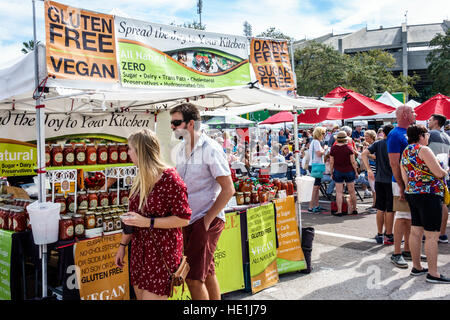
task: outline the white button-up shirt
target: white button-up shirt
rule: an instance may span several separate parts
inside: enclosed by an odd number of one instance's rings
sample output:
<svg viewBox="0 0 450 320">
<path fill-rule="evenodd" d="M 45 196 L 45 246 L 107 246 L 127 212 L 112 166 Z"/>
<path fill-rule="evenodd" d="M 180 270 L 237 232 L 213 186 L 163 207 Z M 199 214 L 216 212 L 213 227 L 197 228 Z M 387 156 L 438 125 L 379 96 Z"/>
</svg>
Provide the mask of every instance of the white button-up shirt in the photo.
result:
<svg viewBox="0 0 450 320">
<path fill-rule="evenodd" d="M 216 178 L 222 176 L 230 176 L 231 173 L 224 150 L 218 143 L 207 136 L 206 134 L 202 133 L 189 157 L 186 157 L 186 140 L 181 143 L 177 146 L 176 161 L 176 167 L 179 174 L 184 181 L 187 187 L 188 199 L 189 205 L 192 210 L 190 224 L 205 216 L 207 211 L 211 208 L 215 201 L 221 191 L 221 187 Z M 217 216 L 225 222 L 225 214 L 223 209 Z"/>
</svg>

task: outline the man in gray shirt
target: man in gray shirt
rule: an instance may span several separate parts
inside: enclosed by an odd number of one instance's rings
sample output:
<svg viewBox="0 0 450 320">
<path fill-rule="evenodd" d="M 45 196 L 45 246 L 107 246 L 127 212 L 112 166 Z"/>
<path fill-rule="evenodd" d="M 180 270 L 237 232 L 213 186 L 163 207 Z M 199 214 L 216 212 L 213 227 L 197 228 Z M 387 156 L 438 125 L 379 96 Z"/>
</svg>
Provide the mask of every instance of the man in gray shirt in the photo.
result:
<svg viewBox="0 0 450 320">
<path fill-rule="evenodd" d="M 445 160 L 441 164 L 444 169 L 448 170 L 448 159 L 450 152 L 450 138 L 442 129 L 446 121 L 446 117 L 442 115 L 438 114 L 433 114 L 428 121 L 428 127 L 430 131 L 430 134 L 428 146 L 433 152 L 437 156 L 441 154 Z M 446 205 L 442 205 L 442 221 L 439 239 L 439 242 L 444 243 L 448 243 L 448 237 L 446 234 L 446 229 L 448 218 L 448 208 Z"/>
<path fill-rule="evenodd" d="M 375 206 L 377 210 L 377 217 L 376 217 L 378 233 L 375 237 L 375 240 L 380 244 L 390 245 L 394 244 L 393 232 L 394 215 L 393 210 L 392 173 L 387 148 L 387 137 L 389 133 L 395 127 L 391 124 L 388 124 L 383 127 L 384 139 L 377 141 L 362 152 L 362 160 L 367 170 L 368 176 L 370 180 L 375 180 L 376 203 Z M 376 158 L 376 178 L 369 164 L 369 154 L 375 154 Z M 383 235 L 383 224 L 385 227 L 385 232 Z"/>
<path fill-rule="evenodd" d="M 191 220 L 188 226 L 183 228 L 184 246 L 184 251 L 191 269 L 186 278 L 192 300 L 220 300 L 220 288 L 215 274 L 214 263 L 214 252 L 225 223 L 224 208 L 233 195 L 235 191 L 228 162 L 222 147 L 216 142 L 200 131 L 201 118 L 198 109 L 190 103 L 184 103 L 171 109 L 171 127 L 176 137 L 185 140 L 176 147 L 176 167 L 179 174 L 186 184 L 189 205 L 192 210 Z"/>
</svg>

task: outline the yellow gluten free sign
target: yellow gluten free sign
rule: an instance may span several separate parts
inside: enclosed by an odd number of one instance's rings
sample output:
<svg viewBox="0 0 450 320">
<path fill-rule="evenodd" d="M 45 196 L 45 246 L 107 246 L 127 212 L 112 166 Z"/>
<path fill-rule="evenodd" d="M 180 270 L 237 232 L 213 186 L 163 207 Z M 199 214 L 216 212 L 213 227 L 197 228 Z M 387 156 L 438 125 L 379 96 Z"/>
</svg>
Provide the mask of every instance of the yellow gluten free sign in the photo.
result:
<svg viewBox="0 0 450 320">
<path fill-rule="evenodd" d="M 37 153 L 35 145 L 15 140 L 7 139 L 0 139 L 0 176 L 12 176 L 35 175 L 34 169 L 37 165 Z"/>
</svg>

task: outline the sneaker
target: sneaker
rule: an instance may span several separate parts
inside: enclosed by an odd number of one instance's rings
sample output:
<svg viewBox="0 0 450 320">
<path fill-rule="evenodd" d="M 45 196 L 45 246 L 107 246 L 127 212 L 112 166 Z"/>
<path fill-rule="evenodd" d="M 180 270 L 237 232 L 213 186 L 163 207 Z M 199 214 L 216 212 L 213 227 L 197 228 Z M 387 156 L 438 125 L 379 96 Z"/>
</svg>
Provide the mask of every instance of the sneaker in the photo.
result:
<svg viewBox="0 0 450 320">
<path fill-rule="evenodd" d="M 418 276 L 423 275 L 428 273 L 428 269 L 427 268 L 423 268 L 420 270 L 417 269 L 413 267 L 410 273 L 411 276 Z"/>
<path fill-rule="evenodd" d="M 403 258 L 407 261 L 412 261 L 412 257 L 410 252 L 408 251 L 403 251 L 402 254 Z M 427 262 L 427 260 L 426 255 L 421 254 L 421 258 L 420 256 L 422 262 Z"/>
<path fill-rule="evenodd" d="M 375 239 L 377 243 L 378 244 L 382 244 L 384 239 L 384 235 L 382 234 L 377 234 L 375 237 Z"/>
<path fill-rule="evenodd" d="M 430 283 L 437 283 L 446 284 L 450 284 L 450 278 L 448 278 L 442 275 L 439 276 L 441 277 L 436 277 L 432 276 L 429 274 L 427 274 L 426 281 Z"/>
<path fill-rule="evenodd" d="M 402 255 L 403 254 L 393 254 L 391 257 L 391 261 L 396 267 L 405 269 L 408 268 L 408 264 L 407 263 L 404 259 Z"/>
<path fill-rule="evenodd" d="M 438 242 L 441 243 L 447 243 L 449 242 L 448 237 L 447 235 L 440 235 L 439 238 Z"/>
<path fill-rule="evenodd" d="M 385 235 L 384 238 L 384 245 L 393 245 L 394 243 L 394 239 L 393 234 L 389 234 L 391 235 Z"/>
<path fill-rule="evenodd" d="M 343 214 L 342 213 L 333 212 L 331 213 L 333 216 L 342 217 Z"/>
<path fill-rule="evenodd" d="M 365 192 L 364 193 L 364 198 L 368 198 L 372 197 L 372 193 L 368 191 L 367 191 Z"/>
<path fill-rule="evenodd" d="M 317 212 L 323 211 L 327 211 L 328 210 L 322 207 L 318 206 L 314 208 L 318 211 Z"/>
<path fill-rule="evenodd" d="M 317 208 L 308 208 L 308 212 L 310 213 L 314 213 L 319 212 L 315 209 Z"/>
</svg>

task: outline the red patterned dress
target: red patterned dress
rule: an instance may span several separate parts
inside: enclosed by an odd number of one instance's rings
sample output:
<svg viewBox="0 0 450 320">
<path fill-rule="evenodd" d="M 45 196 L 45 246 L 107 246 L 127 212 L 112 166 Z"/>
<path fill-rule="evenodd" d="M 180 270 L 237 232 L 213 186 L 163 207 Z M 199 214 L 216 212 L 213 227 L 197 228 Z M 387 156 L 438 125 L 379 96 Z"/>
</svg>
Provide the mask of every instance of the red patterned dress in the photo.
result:
<svg viewBox="0 0 450 320">
<path fill-rule="evenodd" d="M 163 261 L 161 259 L 161 252 L 168 267 L 174 272 L 181 261 L 183 248 L 183 238 L 181 228 L 165 229 L 155 228 L 151 231 L 147 228 L 134 227 L 134 231 L 132 235 L 132 244 L 130 258 L 130 271 L 131 285 L 136 286 L 141 289 L 160 295 L 170 295 L 169 275 Z M 179 175 L 175 168 L 169 168 L 164 171 L 161 178 L 155 185 L 142 209 L 138 210 L 139 204 L 139 193 L 131 198 L 130 197 L 129 210 L 137 213 L 145 217 L 160 217 L 174 215 L 184 219 L 190 219 L 191 214 L 191 210 L 188 203 L 187 190 L 184 182 Z M 150 232 L 154 234 L 154 239 L 151 237 Z"/>
</svg>

